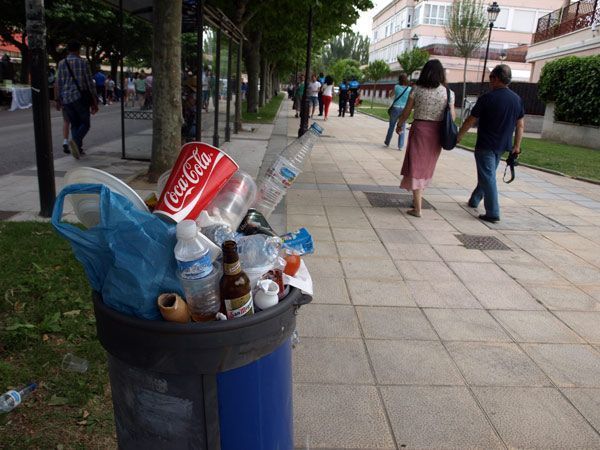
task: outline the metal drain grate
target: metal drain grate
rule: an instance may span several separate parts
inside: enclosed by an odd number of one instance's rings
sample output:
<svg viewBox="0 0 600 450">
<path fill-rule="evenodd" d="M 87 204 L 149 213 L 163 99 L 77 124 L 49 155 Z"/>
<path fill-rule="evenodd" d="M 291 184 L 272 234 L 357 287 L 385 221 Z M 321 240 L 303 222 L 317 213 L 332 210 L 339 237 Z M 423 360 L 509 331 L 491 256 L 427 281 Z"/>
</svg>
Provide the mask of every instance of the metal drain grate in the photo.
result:
<svg viewBox="0 0 600 450">
<path fill-rule="evenodd" d="M 372 207 L 383 207 L 406 208 L 412 208 L 412 195 L 410 194 L 384 193 L 376 192 L 364 192 Z M 430 203 L 423 199 L 422 204 L 422 209 L 436 209 Z"/>
<path fill-rule="evenodd" d="M 491 236 L 470 235 L 466 234 L 458 234 L 460 235 L 455 235 L 464 245 L 468 249 L 491 250 L 510 250 L 510 247 L 507 246 L 501 241 L 495 237 Z"/>
</svg>

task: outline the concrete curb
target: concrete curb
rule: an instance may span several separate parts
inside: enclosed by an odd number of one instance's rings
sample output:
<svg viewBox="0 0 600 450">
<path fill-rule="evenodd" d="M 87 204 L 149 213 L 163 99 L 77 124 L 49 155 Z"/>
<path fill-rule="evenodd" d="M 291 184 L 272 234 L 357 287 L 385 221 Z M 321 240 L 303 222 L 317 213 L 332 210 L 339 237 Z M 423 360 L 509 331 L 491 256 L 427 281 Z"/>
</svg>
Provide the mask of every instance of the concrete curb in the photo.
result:
<svg viewBox="0 0 600 450">
<path fill-rule="evenodd" d="M 573 176 L 557 171 L 537 166 L 530 164 L 519 162 L 519 166 L 521 166 L 540 171 L 547 173 L 564 177 L 581 181 L 589 183 L 596 185 L 600 185 L 600 181 L 598 180 L 589 179 L 584 177 Z M 471 152 L 475 152 L 473 148 L 468 147 L 459 144 L 457 147 Z"/>
</svg>

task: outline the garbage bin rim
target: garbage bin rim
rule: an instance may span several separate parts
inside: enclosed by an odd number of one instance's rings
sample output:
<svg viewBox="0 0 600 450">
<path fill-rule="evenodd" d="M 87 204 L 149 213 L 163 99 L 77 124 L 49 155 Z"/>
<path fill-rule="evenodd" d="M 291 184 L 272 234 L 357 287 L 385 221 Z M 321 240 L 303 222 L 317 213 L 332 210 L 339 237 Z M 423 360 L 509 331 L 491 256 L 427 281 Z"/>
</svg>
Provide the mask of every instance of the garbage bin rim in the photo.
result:
<svg viewBox="0 0 600 450">
<path fill-rule="evenodd" d="M 296 306 L 306 303 L 303 299 L 304 295 L 298 288 L 291 287 L 289 294 L 285 297 L 276 305 L 251 316 L 225 321 L 215 321 L 203 323 L 193 322 L 184 324 L 157 320 L 147 320 L 125 314 L 118 311 L 110 307 L 103 302 L 101 294 L 96 291 L 92 291 L 93 300 L 95 307 L 114 320 L 122 323 L 128 326 L 144 329 L 154 332 L 159 332 L 177 334 L 203 334 L 218 333 L 226 331 L 237 330 L 262 323 L 287 312 L 287 310 Z"/>
</svg>

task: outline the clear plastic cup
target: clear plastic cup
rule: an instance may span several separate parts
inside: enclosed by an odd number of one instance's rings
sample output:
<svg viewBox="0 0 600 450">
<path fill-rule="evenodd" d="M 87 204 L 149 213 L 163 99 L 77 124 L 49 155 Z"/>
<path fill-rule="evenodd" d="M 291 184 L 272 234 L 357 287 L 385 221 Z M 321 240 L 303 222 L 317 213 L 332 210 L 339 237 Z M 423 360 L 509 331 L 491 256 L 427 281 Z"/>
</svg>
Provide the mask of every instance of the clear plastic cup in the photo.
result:
<svg viewBox="0 0 600 450">
<path fill-rule="evenodd" d="M 180 278 L 185 297 L 192 319 L 197 322 L 205 322 L 215 320 L 216 313 L 220 311 L 220 290 L 219 286 L 222 273 L 220 265 L 215 263 L 213 266 L 213 271 L 205 277 L 194 280 L 185 280 Z"/>
<path fill-rule="evenodd" d="M 71 353 L 67 353 L 64 357 L 62 361 L 62 369 L 65 370 L 74 372 L 85 373 L 88 369 L 89 365 L 88 361 L 82 358 L 76 356 Z"/>
<path fill-rule="evenodd" d="M 211 216 L 216 208 L 220 213 L 222 218 L 227 221 L 232 230 L 236 230 L 239 226 L 247 212 L 250 206 L 255 200 L 257 189 L 256 185 L 252 177 L 248 174 L 239 169 L 228 181 L 205 209 Z"/>
</svg>

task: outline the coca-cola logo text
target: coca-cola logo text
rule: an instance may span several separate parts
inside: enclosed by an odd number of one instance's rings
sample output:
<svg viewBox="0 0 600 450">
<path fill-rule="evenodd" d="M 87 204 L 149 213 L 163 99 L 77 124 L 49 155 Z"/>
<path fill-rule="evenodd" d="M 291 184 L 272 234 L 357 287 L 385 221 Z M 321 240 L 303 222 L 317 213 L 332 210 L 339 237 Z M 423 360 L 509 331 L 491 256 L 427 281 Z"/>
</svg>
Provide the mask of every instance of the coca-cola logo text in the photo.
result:
<svg viewBox="0 0 600 450">
<path fill-rule="evenodd" d="M 187 204 L 186 200 L 193 192 L 202 179 L 204 173 L 210 166 L 213 160 L 213 156 L 205 152 L 200 155 L 197 147 L 192 152 L 191 156 L 184 161 L 179 179 L 173 182 L 171 189 L 165 193 L 163 200 L 167 208 L 174 212 L 178 212 Z"/>
</svg>

